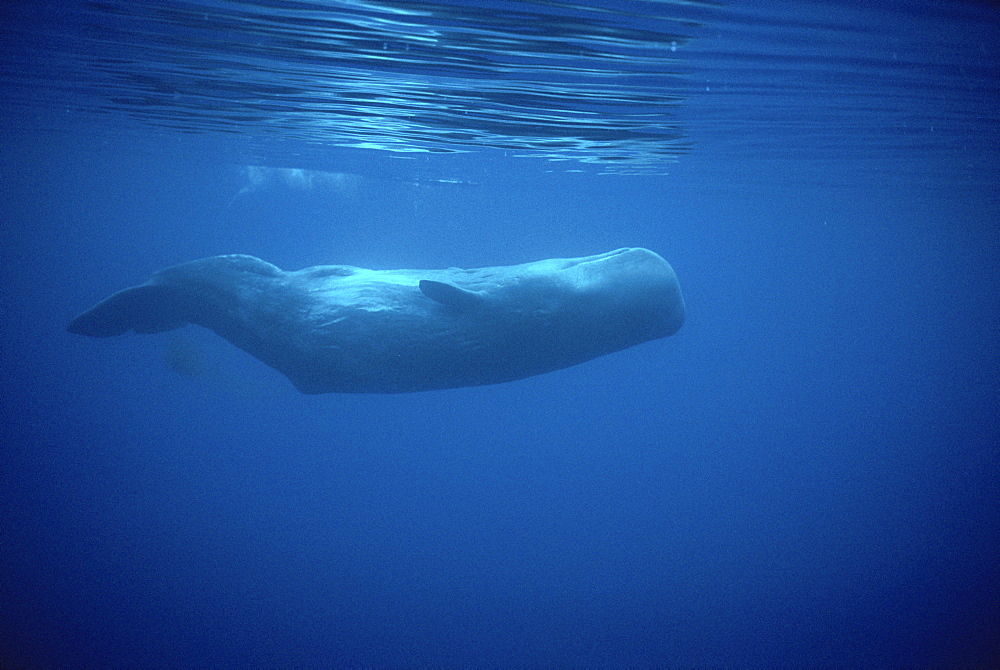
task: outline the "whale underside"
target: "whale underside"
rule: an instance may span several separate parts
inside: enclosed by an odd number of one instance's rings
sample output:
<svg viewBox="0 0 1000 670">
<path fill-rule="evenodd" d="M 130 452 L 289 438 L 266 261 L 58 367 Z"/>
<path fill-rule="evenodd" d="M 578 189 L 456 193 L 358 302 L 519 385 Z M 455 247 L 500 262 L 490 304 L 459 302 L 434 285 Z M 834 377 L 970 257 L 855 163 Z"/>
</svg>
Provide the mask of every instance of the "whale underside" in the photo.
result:
<svg viewBox="0 0 1000 670">
<path fill-rule="evenodd" d="M 342 265 L 317 266 L 288 272 L 250 255 L 227 255 L 197 260 L 158 271 L 146 283 L 117 292 L 70 322 L 68 332 L 97 337 L 162 332 L 193 323 L 207 328 L 284 374 L 302 392 L 398 393 L 501 383 L 564 368 L 647 341 L 673 335 L 685 320 L 685 307 L 676 276 L 669 264 L 654 252 L 639 248 L 627 248 L 592 256 L 477 269 L 409 270 L 372 270 Z"/>
</svg>

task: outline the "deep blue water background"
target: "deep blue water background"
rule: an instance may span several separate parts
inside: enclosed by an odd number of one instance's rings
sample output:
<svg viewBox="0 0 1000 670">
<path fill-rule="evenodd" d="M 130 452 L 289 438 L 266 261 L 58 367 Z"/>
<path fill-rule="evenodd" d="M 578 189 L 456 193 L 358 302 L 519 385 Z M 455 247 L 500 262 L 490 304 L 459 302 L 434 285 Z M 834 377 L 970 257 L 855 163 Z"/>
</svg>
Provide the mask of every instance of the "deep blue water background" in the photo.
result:
<svg viewBox="0 0 1000 670">
<path fill-rule="evenodd" d="M 61 131 L 30 132 L 27 112 L 7 109 L 0 174 L 2 286 L 3 446 L 0 450 L 0 663 L 13 666 L 797 666 L 985 666 L 998 658 L 1000 255 L 996 72 L 955 94 L 944 72 L 918 71 L 889 112 L 851 96 L 818 100 L 805 88 L 736 87 L 727 101 L 692 95 L 680 113 L 694 146 L 661 174 L 605 175 L 490 149 L 456 156 L 274 147 L 266 164 L 338 173 L 307 188 L 277 177 L 252 189 L 237 137 L 191 134 L 69 113 Z M 66 334 L 65 324 L 94 302 L 171 264 L 222 253 L 251 253 L 288 270 L 327 262 L 378 268 L 498 265 L 603 252 L 622 246 L 648 246 L 669 260 L 679 275 L 690 315 L 679 334 L 562 371 L 505 385 L 393 396 L 301 395 L 278 373 L 203 330 L 94 340 Z M 929 16 L 910 17 L 969 47 L 961 53 L 996 53 L 995 14 Z M 725 27 L 704 34 L 702 67 L 742 82 L 733 25 L 766 33 L 736 6 Z M 905 133 L 885 120 L 911 107 L 917 121 Z M 922 114 L 935 105 L 952 124 L 932 130 Z M 921 32 L 901 23 L 895 47 Z M 788 59 L 811 47 L 788 39 Z M 825 21 L 827 4 L 802 9 Z"/>
</svg>

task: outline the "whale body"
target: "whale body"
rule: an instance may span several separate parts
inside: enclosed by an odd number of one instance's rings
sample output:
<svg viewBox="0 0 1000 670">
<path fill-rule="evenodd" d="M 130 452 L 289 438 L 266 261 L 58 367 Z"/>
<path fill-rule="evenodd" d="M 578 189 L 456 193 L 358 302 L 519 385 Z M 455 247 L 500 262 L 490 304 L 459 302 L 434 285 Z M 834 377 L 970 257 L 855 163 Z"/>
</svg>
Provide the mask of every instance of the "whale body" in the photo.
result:
<svg viewBox="0 0 1000 670">
<path fill-rule="evenodd" d="M 543 260 L 519 265 L 473 269 L 413 270 L 372 270 L 342 265 L 325 265 L 289 272 L 249 255 L 224 255 L 180 264 L 155 273 L 146 283 L 117 292 L 70 322 L 68 332 L 98 337 L 167 331 L 191 323 L 206 327 L 285 375 L 300 392 L 399 393 L 501 383 L 553 371 L 677 332 L 685 318 L 685 306 L 676 276 L 670 265 L 656 253 L 642 248 L 627 248 L 581 258 Z"/>
</svg>

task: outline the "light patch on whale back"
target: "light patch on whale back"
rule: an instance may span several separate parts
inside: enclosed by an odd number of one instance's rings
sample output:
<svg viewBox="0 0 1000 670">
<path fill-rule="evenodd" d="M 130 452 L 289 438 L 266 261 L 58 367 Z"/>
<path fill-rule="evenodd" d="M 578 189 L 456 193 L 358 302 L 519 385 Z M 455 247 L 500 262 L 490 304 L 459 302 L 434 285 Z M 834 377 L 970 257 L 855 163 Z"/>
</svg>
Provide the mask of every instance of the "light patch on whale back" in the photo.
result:
<svg viewBox="0 0 1000 670">
<path fill-rule="evenodd" d="M 350 305 L 351 310 L 359 310 L 373 313 L 396 310 L 399 306 L 387 299 L 386 290 L 387 286 L 397 286 L 419 291 L 418 285 L 420 280 L 419 276 L 407 273 L 350 268 L 355 271 L 346 276 L 330 276 L 321 278 L 311 291 L 324 299 L 343 305 Z"/>
</svg>

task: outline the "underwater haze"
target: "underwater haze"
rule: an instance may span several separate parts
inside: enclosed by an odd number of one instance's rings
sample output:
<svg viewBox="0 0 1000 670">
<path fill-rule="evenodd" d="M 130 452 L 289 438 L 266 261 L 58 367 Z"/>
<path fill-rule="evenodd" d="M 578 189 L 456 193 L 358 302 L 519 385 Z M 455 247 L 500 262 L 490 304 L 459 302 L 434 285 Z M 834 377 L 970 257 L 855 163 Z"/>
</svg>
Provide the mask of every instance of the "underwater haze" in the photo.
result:
<svg viewBox="0 0 1000 670">
<path fill-rule="evenodd" d="M 0 366 L 0 666 L 16 667 L 995 667 L 1000 653 L 1000 8 L 981 2 L 811 2 L 273 0 L 59 1 L 0 5 L 0 256 L 3 272 Z M 96 302 L 169 266 L 219 254 L 250 254 L 288 271 L 327 263 L 376 269 L 489 267 L 604 253 L 622 247 L 646 247 L 670 261 L 684 294 L 688 317 L 678 333 L 551 373 L 502 384 L 403 394 L 302 394 L 280 373 L 197 325 L 158 334 L 93 339 L 66 332 L 67 325 Z"/>
</svg>

